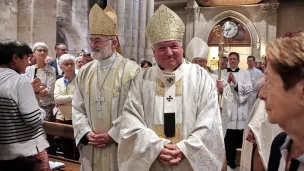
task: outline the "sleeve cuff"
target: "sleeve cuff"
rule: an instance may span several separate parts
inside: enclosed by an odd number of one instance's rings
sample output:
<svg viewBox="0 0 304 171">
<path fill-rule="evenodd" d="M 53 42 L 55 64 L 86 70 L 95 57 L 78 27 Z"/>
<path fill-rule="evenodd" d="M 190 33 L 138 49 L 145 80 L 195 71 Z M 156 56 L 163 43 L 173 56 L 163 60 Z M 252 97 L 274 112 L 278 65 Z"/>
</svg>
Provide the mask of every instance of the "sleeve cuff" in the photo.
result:
<svg viewBox="0 0 304 171">
<path fill-rule="evenodd" d="M 120 129 L 117 129 L 114 125 L 108 132 L 108 133 L 115 142 L 118 143 L 119 139 L 119 133 L 120 135 L 119 130 Z"/>
<path fill-rule="evenodd" d="M 77 134 L 75 138 L 76 142 L 76 146 L 80 145 L 78 144 L 81 143 L 81 140 L 83 137 L 84 136 L 89 132 L 92 131 L 91 127 L 90 126 L 86 126 L 81 132 Z"/>
</svg>

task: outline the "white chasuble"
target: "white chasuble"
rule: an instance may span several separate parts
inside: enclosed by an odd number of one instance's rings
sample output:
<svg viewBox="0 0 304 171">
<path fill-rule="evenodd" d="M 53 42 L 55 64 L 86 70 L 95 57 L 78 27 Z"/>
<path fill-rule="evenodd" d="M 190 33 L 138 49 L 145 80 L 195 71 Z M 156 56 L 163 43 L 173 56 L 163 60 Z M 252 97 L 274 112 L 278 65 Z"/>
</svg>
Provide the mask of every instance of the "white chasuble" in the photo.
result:
<svg viewBox="0 0 304 171">
<path fill-rule="evenodd" d="M 94 148 L 90 145 L 84 145 L 80 142 L 81 138 L 88 132 L 92 130 L 95 134 L 108 133 L 117 143 L 119 139 L 120 117 L 122 108 L 126 98 L 129 87 L 129 80 L 135 77 L 139 70 L 139 66 L 123 57 L 117 53 L 117 57 L 115 53 L 110 58 L 104 61 L 94 61 L 85 65 L 79 72 L 77 79 L 77 84 L 73 101 L 73 124 L 76 143 L 81 155 L 80 160 L 82 165 L 80 170 L 91 171 L 114 171 L 118 170 L 117 165 L 117 144 L 115 142 L 108 146 L 103 148 Z M 110 65 L 100 66 L 105 63 Z"/>
<path fill-rule="evenodd" d="M 252 91 L 252 85 L 249 72 L 245 70 L 239 69 L 238 70 L 240 71 L 236 72 L 232 72 L 236 80 L 237 84 L 235 85 L 231 82 L 230 86 L 233 93 L 233 100 L 230 107 L 231 112 L 231 116 L 229 120 L 228 127 L 226 128 L 231 129 L 236 129 L 240 130 L 244 129 L 247 122 L 247 120 L 249 112 L 248 100 Z M 228 73 L 227 70 L 222 70 L 222 75 L 224 80 L 228 80 L 229 71 Z"/>
<path fill-rule="evenodd" d="M 119 170 L 124 171 L 131 171 L 135 170 L 142 171 L 180 171 L 201 170 L 216 171 L 221 170 L 224 157 L 224 146 L 221 120 L 217 98 L 217 91 L 215 85 L 208 73 L 197 65 L 192 64 L 184 60 L 182 64 L 176 71 L 171 73 L 160 71 L 158 65 L 151 67 L 137 75 L 135 79 L 131 81 L 131 87 L 123 111 L 123 116 L 121 120 L 121 137 L 118 149 L 118 156 Z M 166 143 L 174 143 L 180 148 L 184 156 L 180 164 L 176 166 L 166 166 L 161 163 L 157 157 Z M 168 138 L 164 133 L 164 119 L 166 112 L 175 112 L 175 133 L 174 137 Z M 168 105 L 170 97 L 175 98 L 174 107 Z M 171 80 L 172 77 L 172 84 L 167 85 L 166 81 Z"/>
</svg>

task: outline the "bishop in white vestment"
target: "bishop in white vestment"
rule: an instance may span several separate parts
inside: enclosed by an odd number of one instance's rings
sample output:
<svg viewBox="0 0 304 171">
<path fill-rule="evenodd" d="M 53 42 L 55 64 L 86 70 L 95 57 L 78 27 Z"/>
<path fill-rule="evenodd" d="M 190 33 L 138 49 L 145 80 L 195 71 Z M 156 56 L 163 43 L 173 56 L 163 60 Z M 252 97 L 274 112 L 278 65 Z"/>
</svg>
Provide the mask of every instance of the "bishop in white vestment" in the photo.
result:
<svg viewBox="0 0 304 171">
<path fill-rule="evenodd" d="M 113 10 L 109 6 L 103 11 L 96 3 L 90 11 L 90 44 L 92 51 L 92 56 L 95 60 L 83 66 L 79 72 L 77 77 L 77 81 L 73 101 L 72 116 L 75 140 L 80 152 L 81 171 L 118 171 L 117 158 L 117 144 L 119 140 L 121 110 L 126 99 L 129 88 L 129 81 L 135 77 L 141 68 L 134 62 L 124 58 L 116 51 L 118 41 L 116 37 L 116 27 L 117 19 Z"/>
<path fill-rule="evenodd" d="M 194 37 L 189 43 L 186 50 L 186 59 L 192 62 L 193 63 L 197 64 L 202 67 L 207 71 L 213 80 L 213 81 L 217 86 L 218 92 L 222 93 L 222 98 L 220 99 L 221 117 L 222 119 L 223 133 L 225 137 L 227 127 L 231 114 L 231 104 L 233 100 L 233 94 L 230 86 L 227 82 L 227 81 L 222 78 L 220 79 L 222 80 L 218 80 L 218 76 L 209 72 L 208 72 L 207 67 L 209 48 L 206 42 L 205 42 L 201 39 L 197 37 Z"/>
<path fill-rule="evenodd" d="M 189 171 L 193 170 L 198 171 L 217 171 L 221 170 L 224 157 L 224 148 L 222 127 L 220 113 L 217 99 L 218 99 L 216 86 L 207 72 L 202 68 L 183 59 L 183 50 L 181 41 L 185 30 L 185 26 L 179 17 L 171 10 L 162 4 L 149 21 L 147 27 L 147 34 L 153 46 L 153 51 L 157 65 L 154 66 L 142 72 L 132 81 L 130 90 L 123 111 L 123 116 L 121 120 L 121 139 L 119 143 L 118 156 L 119 170 L 124 171 L 166 171 L 170 170 L 179 171 Z"/>
</svg>

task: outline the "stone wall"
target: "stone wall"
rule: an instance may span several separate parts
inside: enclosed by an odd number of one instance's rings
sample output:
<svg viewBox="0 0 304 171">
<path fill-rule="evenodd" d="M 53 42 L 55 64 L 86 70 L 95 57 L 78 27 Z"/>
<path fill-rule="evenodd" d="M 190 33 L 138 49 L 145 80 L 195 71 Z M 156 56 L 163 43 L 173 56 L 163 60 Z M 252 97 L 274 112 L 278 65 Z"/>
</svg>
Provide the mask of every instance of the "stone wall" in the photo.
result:
<svg viewBox="0 0 304 171">
<path fill-rule="evenodd" d="M 76 55 L 82 50 L 89 47 L 88 46 L 86 39 L 88 36 L 88 1 L 68 0 L 57 0 L 57 32 L 63 34 L 63 36 L 65 40 L 65 42 L 58 42 L 61 40 L 57 40 L 57 43 L 66 43 L 68 46 L 68 53 L 75 55 Z"/>
<path fill-rule="evenodd" d="M 286 32 L 299 31 L 299 30 L 304 31 L 304 2 L 296 4 L 280 4 L 279 8 L 278 9 L 278 22 L 277 35 L 278 37 L 283 36 Z"/>
<path fill-rule="evenodd" d="M 187 43 L 195 36 L 202 38 L 205 41 L 207 41 L 210 33 L 215 25 L 222 20 L 228 17 L 234 18 L 238 20 L 246 26 L 249 31 L 251 35 L 251 54 L 257 57 L 258 59 L 265 54 L 265 47 L 268 42 L 273 40 L 276 38 L 277 24 L 277 15 L 278 3 L 262 3 L 264 4 L 248 5 L 238 6 L 206 7 L 188 6 L 187 30 L 186 41 Z"/>
<path fill-rule="evenodd" d="M 89 46 L 85 38 L 88 36 L 88 1 L 70 0 L 0 0 L 0 37 L 5 38 L 18 39 L 25 42 L 31 46 L 35 43 L 41 41 L 46 43 L 49 48 L 49 56 L 55 58 L 55 53 L 54 46 L 56 43 L 56 37 L 57 31 L 62 34 L 69 46 L 69 53 L 76 54 Z"/>
<path fill-rule="evenodd" d="M 16 27 L 17 25 L 17 37 L 18 39 L 27 43 L 31 46 L 38 42 L 44 42 L 48 45 L 49 49 L 49 56 L 54 56 L 55 52 L 53 46 L 56 41 L 56 1 L 52 0 L 37 1 L 33 0 L 22 0 L 24 1 L 18 0 L 18 17 Z"/>
<path fill-rule="evenodd" d="M 28 43 L 32 45 L 37 42 L 44 42 L 48 45 L 49 49 L 49 56 L 54 58 L 55 54 L 54 46 L 56 42 L 56 5 L 57 5 L 56 1 L 52 0 L 45 0 L 41 1 L 37 0 L 33 0 L 32 17 L 32 41 Z M 18 29 L 18 36 L 19 38 L 19 33 L 22 34 L 27 33 L 23 30 Z M 18 19 L 24 18 L 20 16 Z"/>
<path fill-rule="evenodd" d="M 0 0 L 0 36 L 1 38 L 5 38 L 16 39 L 17 37 L 17 17 L 18 13 L 17 4 L 17 0 Z"/>
</svg>

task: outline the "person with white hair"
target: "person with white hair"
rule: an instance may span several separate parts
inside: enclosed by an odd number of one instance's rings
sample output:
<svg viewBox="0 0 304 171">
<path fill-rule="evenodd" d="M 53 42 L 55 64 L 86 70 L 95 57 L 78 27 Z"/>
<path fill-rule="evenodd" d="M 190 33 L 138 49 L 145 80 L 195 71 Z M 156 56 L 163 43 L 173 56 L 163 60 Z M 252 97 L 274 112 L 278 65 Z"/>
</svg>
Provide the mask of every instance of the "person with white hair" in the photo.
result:
<svg viewBox="0 0 304 171">
<path fill-rule="evenodd" d="M 130 89 L 127 100 L 124 106 L 121 122 L 121 138 L 118 144 L 118 162 L 120 171 L 138 170 L 143 171 L 193 170 L 198 171 L 217 171 L 221 170 L 224 159 L 224 141 L 216 86 L 206 70 L 199 66 L 191 63 L 183 58 L 183 51 L 182 40 L 184 36 L 185 26 L 180 17 L 165 5 L 161 5 L 155 12 L 148 22 L 146 30 L 147 35 L 151 43 L 154 56 L 157 64 L 138 74 L 136 78 L 132 80 Z"/>
<path fill-rule="evenodd" d="M 40 87 L 41 90 L 39 94 L 40 98 L 39 104 L 41 108 L 43 108 L 46 112 L 46 121 L 55 122 L 55 117 L 53 114 L 53 109 L 55 105 L 54 96 L 54 92 L 56 77 L 55 69 L 51 66 L 50 65 L 45 63 L 45 60 L 48 54 L 48 46 L 43 42 L 36 42 L 32 48 L 34 57 L 36 58 L 36 64 L 27 67 L 25 72 L 25 76 L 31 80 L 34 80 L 36 77 L 40 79 L 42 84 Z M 48 140 L 50 144 L 50 148 L 48 149 L 48 153 L 54 155 L 52 154 L 56 154 L 55 149 L 53 142 L 53 136 L 48 136 Z"/>
<path fill-rule="evenodd" d="M 89 41 L 91 52 L 91 56 L 94 60 L 85 64 L 79 72 L 77 76 L 75 92 L 72 103 L 72 116 L 75 140 L 80 153 L 81 170 L 89 171 L 93 170 L 114 171 L 118 171 L 117 160 L 117 143 L 119 142 L 120 128 L 120 119 L 121 113 L 129 88 L 129 81 L 135 77 L 141 68 L 134 62 L 123 57 L 119 45 L 117 34 L 118 29 L 117 24 L 117 16 L 111 7 L 107 6 L 104 10 L 96 4 L 92 8 L 89 15 L 90 33 Z"/>
<path fill-rule="evenodd" d="M 76 83 L 75 64 L 75 59 L 73 55 L 69 54 L 64 54 L 60 57 L 59 61 L 59 65 L 64 74 L 63 77 L 58 79 L 55 84 L 54 96 L 55 102 L 58 106 L 58 110 L 56 116 L 56 122 L 59 123 L 65 124 L 72 125 L 72 101 L 75 90 Z M 64 157 L 69 159 L 73 159 L 74 144 L 72 140 L 64 138 L 61 138 L 62 141 Z"/>
<path fill-rule="evenodd" d="M 84 62 L 83 57 L 80 56 L 76 58 L 76 62 L 75 73 L 78 74 L 78 72 L 80 69 L 84 64 L 83 60 Z"/>
</svg>

